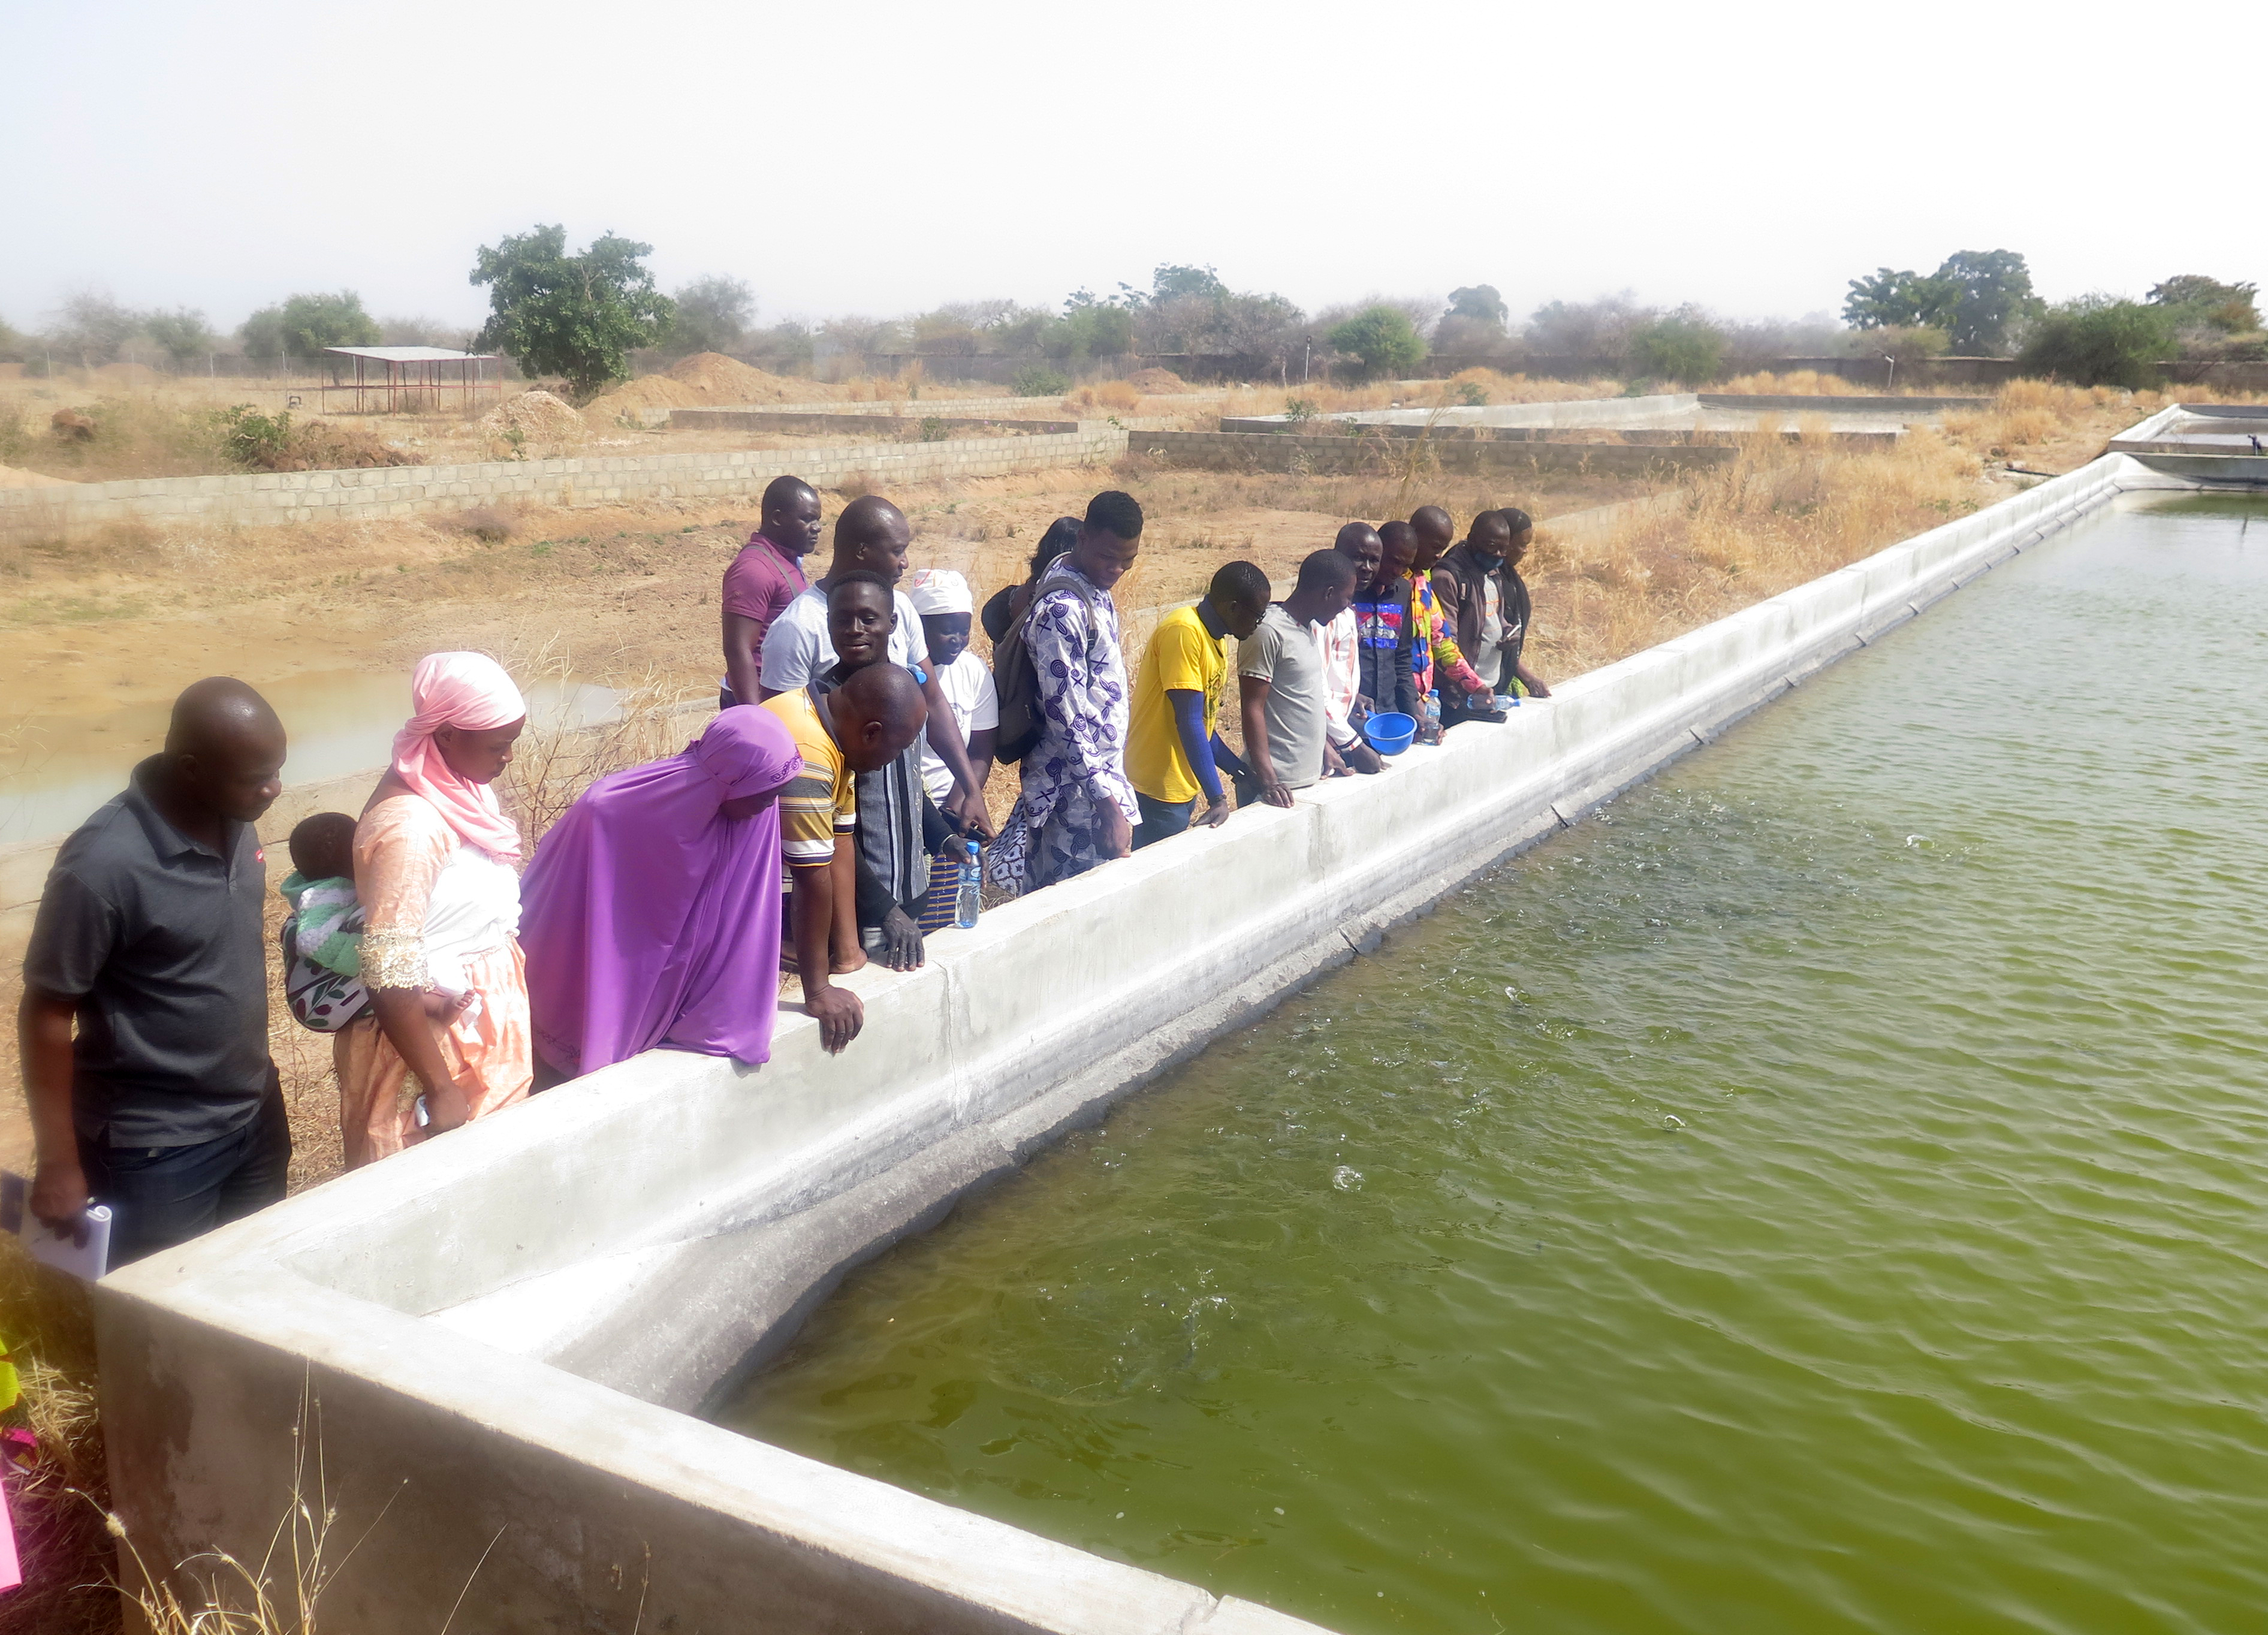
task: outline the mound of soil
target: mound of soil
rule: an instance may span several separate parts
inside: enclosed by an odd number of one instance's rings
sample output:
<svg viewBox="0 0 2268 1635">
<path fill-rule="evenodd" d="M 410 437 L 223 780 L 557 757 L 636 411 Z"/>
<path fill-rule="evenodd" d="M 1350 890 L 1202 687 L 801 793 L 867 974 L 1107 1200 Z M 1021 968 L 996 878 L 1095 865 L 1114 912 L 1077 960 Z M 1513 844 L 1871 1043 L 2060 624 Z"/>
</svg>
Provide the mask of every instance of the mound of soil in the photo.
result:
<svg viewBox="0 0 2268 1635">
<path fill-rule="evenodd" d="M 1187 382 L 1169 370 L 1152 366 L 1138 370 L 1127 378 L 1129 382 L 1143 394 L 1152 395 L 1182 394 L 1190 390 Z"/>
<path fill-rule="evenodd" d="M 757 403 L 829 401 L 846 395 L 844 388 L 803 379 L 775 375 L 718 353 L 693 354 L 663 373 L 641 377 L 594 399 L 583 411 L 587 425 L 611 428 L 625 410 L 688 407 L 725 407 Z"/>
<path fill-rule="evenodd" d="M 548 391 L 530 390 L 502 404 L 478 422 L 479 431 L 491 437 L 504 437 L 516 430 L 527 440 L 543 442 L 578 441 L 585 434 L 585 421 L 570 404 Z"/>
<path fill-rule="evenodd" d="M 703 402 L 718 405 L 767 401 L 811 401 L 826 392 L 810 380 L 777 376 L 718 353 L 699 353 L 683 359 L 666 372 L 671 379 L 700 393 Z"/>
</svg>

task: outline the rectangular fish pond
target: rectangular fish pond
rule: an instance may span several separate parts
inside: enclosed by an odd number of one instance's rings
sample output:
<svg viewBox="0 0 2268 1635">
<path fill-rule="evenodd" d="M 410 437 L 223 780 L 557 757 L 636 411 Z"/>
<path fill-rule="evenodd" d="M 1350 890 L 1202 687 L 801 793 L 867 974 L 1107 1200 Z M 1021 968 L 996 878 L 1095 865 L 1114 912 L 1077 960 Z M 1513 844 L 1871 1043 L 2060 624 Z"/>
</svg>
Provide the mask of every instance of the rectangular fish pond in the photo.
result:
<svg viewBox="0 0 2268 1635">
<path fill-rule="evenodd" d="M 2268 1615 L 2268 1053 L 2262 1040 L 2268 946 L 2268 501 L 2220 496 L 2127 494 L 1414 922 L 851 1277 L 716 1418 L 749 1436 L 1094 1552 L 1345 1631 L 2236 1631 Z"/>
</svg>

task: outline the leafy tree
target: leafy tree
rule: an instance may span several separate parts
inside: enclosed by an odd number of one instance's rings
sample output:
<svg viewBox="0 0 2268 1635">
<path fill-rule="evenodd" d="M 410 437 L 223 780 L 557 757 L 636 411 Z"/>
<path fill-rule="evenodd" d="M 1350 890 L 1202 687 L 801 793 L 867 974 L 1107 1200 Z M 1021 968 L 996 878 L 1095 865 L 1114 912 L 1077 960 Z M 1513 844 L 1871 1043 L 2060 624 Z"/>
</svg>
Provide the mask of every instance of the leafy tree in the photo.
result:
<svg viewBox="0 0 2268 1635">
<path fill-rule="evenodd" d="M 455 350 L 468 350 L 473 331 L 429 316 L 394 316 L 379 319 L 379 344 L 389 346 L 429 346 Z"/>
<path fill-rule="evenodd" d="M 708 276 L 680 288 L 673 298 L 676 308 L 666 342 L 670 350 L 687 354 L 730 351 L 742 344 L 755 319 L 756 304 L 752 289 L 746 282 L 723 276 Z"/>
<path fill-rule="evenodd" d="M 284 355 L 283 310 L 279 304 L 258 309 L 239 328 L 238 336 L 246 355 L 258 361 L 271 362 L 281 359 Z"/>
<path fill-rule="evenodd" d="M 1727 343 L 1727 334 L 1697 308 L 1688 306 L 1655 319 L 1634 331 L 1629 340 L 1629 356 L 1632 365 L 1643 375 L 1673 380 L 1690 386 L 1703 384 L 1720 374 Z"/>
<path fill-rule="evenodd" d="M 1043 365 L 1031 365 L 1017 371 L 1011 387 L 1012 395 L 1021 398 L 1036 398 L 1059 395 L 1069 389 L 1071 382 L 1067 377 Z"/>
<path fill-rule="evenodd" d="M 1659 315 L 1655 310 L 1639 306 L 1628 291 L 1587 303 L 1552 301 L 1533 313 L 1527 327 L 1527 342 L 1537 351 L 1560 357 L 1619 358 L 1626 355 L 1631 334 Z"/>
<path fill-rule="evenodd" d="M 1501 333 L 1506 328 L 1510 312 L 1495 287 L 1484 284 L 1452 290 L 1445 318 L 1462 320 L 1491 327 Z"/>
<path fill-rule="evenodd" d="M 1157 304 L 1189 297 L 1217 300 L 1228 297 L 1231 291 L 1219 277 L 1215 268 L 1162 263 L 1153 269 L 1152 288 L 1148 300 Z"/>
<path fill-rule="evenodd" d="M 1366 376 L 1394 376 L 1416 366 L 1426 356 L 1426 345 L 1406 313 L 1395 306 L 1378 302 L 1331 328 L 1327 337 L 1330 345 L 1340 351 L 1352 353 L 1361 360 Z"/>
<path fill-rule="evenodd" d="M 2263 324 L 2256 303 L 2258 285 L 2250 283 L 2226 284 L 2200 275 L 2181 275 L 2152 287 L 2145 298 L 2147 304 L 2167 309 L 2182 326 L 2215 328 L 2233 335 L 2259 331 Z"/>
<path fill-rule="evenodd" d="M 608 233 L 594 239 L 580 255 L 567 254 L 563 225 L 538 225 L 522 234 L 504 236 L 496 247 L 481 247 L 468 282 L 490 286 L 491 313 L 479 337 L 479 345 L 504 351 L 531 377 L 563 376 L 574 400 L 585 402 L 613 383 L 628 378 L 628 355 L 632 349 L 657 344 L 674 321 L 675 305 L 658 291 L 644 261 L 652 247 Z"/>
<path fill-rule="evenodd" d="M 27 338 L 11 326 L 4 320 L 0 320 L 0 361 L 19 362 L 25 358 L 27 351 Z"/>
<path fill-rule="evenodd" d="M 816 338 L 811 324 L 788 319 L 749 338 L 748 353 L 776 372 L 784 374 L 807 373 L 815 362 Z"/>
<path fill-rule="evenodd" d="M 1243 361 L 1256 369 L 1287 362 L 1301 338 L 1300 330 L 1305 315 L 1300 307 L 1278 293 L 1255 293 L 1231 295 L 1218 305 L 1214 350 Z"/>
<path fill-rule="evenodd" d="M 1937 320 L 1948 303 L 1951 292 L 1935 281 L 1910 269 L 1898 271 L 1883 266 L 1870 276 L 1852 280 L 1843 311 L 1845 322 L 1854 328 L 1938 327 Z"/>
<path fill-rule="evenodd" d="M 2024 258 L 2014 251 L 1997 250 L 1989 252 L 1957 251 L 1931 276 L 1882 268 L 1868 277 L 1852 280 L 1844 309 L 1845 320 L 1855 328 L 1928 327 L 1945 330 L 1955 350 L 1965 355 L 1994 354 L 2007 347 L 2015 324 L 2041 312 Z"/>
<path fill-rule="evenodd" d="M 2139 389 L 2156 384 L 2157 365 L 2172 352 L 2176 338 L 2176 322 L 2166 307 L 2096 294 L 2052 306 L 2036 324 L 2021 357 L 2025 369 L 2083 386 L 2108 385 Z"/>
<path fill-rule="evenodd" d="M 333 293 L 300 293 L 288 298 L 280 309 L 280 334 L 284 350 L 289 357 L 313 357 L 333 346 L 372 346 L 380 343 L 379 326 L 364 309 L 358 293 L 344 290 Z"/>
<path fill-rule="evenodd" d="M 1135 319 L 1129 308 L 1111 302 L 1088 300 L 1080 305 L 1076 295 L 1069 301 L 1064 320 L 1049 334 L 1048 350 L 1079 364 L 1093 357 L 1116 356 L 1133 351 L 1135 345 Z"/>
<path fill-rule="evenodd" d="M 1960 251 L 1947 258 L 1934 275 L 1935 281 L 1951 292 L 1941 327 L 1947 330 L 1954 351 L 1966 356 L 1997 355 L 2006 349 L 2019 321 L 2036 317 L 2044 307 L 2035 292 L 2025 259 L 2020 253 L 2001 249 L 1988 252 Z"/>
<path fill-rule="evenodd" d="M 188 368 L 212 350 L 217 340 L 202 312 L 182 307 L 169 313 L 151 313 L 144 326 L 151 337 L 168 356 L 179 370 Z"/>
<path fill-rule="evenodd" d="M 49 341 L 56 350 L 77 353 L 85 368 L 114 359 L 126 342 L 143 331 L 144 316 L 123 306 L 107 293 L 84 290 L 67 298 L 49 331 Z"/>
<path fill-rule="evenodd" d="M 947 307 L 918 315 L 913 321 L 912 342 L 914 350 L 931 356 L 969 357 L 976 355 L 983 350 L 983 337 L 976 325 L 965 314 Z"/>
<path fill-rule="evenodd" d="M 1050 332 L 1060 320 L 1045 309 L 1025 307 L 1008 301 L 982 326 L 990 349 L 1003 353 L 1018 354 L 1045 350 Z"/>
<path fill-rule="evenodd" d="M 1944 356 L 1950 342 L 1944 330 L 1924 326 L 1886 326 L 1864 331 L 1845 334 L 1841 350 L 1844 356 L 1871 358 L 1885 357 L 1893 358 L 1899 372 Z"/>
</svg>

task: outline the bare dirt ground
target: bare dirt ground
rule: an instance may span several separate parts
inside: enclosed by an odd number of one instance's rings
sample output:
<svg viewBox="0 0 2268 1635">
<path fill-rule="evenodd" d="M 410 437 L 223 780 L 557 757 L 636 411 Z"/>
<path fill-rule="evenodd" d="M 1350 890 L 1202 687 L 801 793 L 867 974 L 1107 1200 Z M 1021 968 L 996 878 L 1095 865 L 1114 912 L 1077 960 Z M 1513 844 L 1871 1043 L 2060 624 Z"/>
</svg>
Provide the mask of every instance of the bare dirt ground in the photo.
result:
<svg viewBox="0 0 2268 1635">
<path fill-rule="evenodd" d="M 752 504 L 700 505 L 680 503 L 568 510 L 533 508 L 482 519 L 509 527 L 508 539 L 482 541 L 454 519 L 379 520 L 283 527 L 167 531 L 114 527 L 92 538 L 0 551 L 0 685 L 12 718 L 96 718 L 123 705 L 163 703 L 198 676 L 225 672 L 261 687 L 307 671 L 406 669 L 426 652 L 463 646 L 565 662 L 579 680 L 699 696 L 719 674 L 718 578 L 755 525 Z M 1397 515 L 1436 497 L 1459 512 L 1515 503 L 1544 518 L 1648 494 L 1645 482 L 1572 477 L 1512 493 L 1465 482 L 1412 498 L 1395 479 L 1164 472 L 1130 465 L 1118 472 L 1086 468 L 895 490 L 914 527 L 913 562 L 965 571 L 980 596 L 1023 578 L 1029 552 L 1055 516 L 1078 513 L 1099 488 L 1129 486 L 1149 513 L 1143 556 L 1117 593 L 1130 614 L 1197 595 L 1221 562 L 1244 556 L 1285 581 L 1301 556 L 1326 546 L 1347 518 Z M 285 1020 L 275 1034 L 279 1059 L 299 1085 L 303 1180 L 329 1173 L 337 1152 L 323 1045 Z M 0 1049 L 0 1164 L 26 1157 L 12 1036 Z M 1005 773 L 993 790 L 1003 815 L 1014 793 Z M 12 1001 L 17 975 L 11 968 L 0 998 Z M 825 496 L 829 519 L 844 501 Z"/>
</svg>

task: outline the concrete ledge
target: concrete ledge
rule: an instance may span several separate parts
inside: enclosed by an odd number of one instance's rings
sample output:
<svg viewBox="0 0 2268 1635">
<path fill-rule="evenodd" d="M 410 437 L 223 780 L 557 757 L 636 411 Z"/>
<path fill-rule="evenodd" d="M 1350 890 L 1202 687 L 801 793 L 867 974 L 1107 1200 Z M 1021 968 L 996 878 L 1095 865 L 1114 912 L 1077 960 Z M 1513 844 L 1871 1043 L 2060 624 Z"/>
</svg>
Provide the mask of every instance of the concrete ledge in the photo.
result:
<svg viewBox="0 0 2268 1635">
<path fill-rule="evenodd" d="M 1467 878 L 1569 821 L 1857 646 L 2126 488 L 2184 486 L 2121 455 L 2113 456 L 1568 684 L 1498 727 L 1459 727 L 1440 750 L 1412 750 L 1380 777 L 1340 782 L 1112 865 L 935 938 L 924 971 L 861 973 L 868 1027 L 846 1056 L 826 1057 L 807 1017 L 784 1015 L 764 1069 L 661 1052 L 611 1068 L 109 1278 L 96 1291 L 114 1497 L 144 1554 L 168 1560 L 218 1546 L 256 1559 L 291 1497 L 294 1419 L 315 1399 L 331 1494 L 350 1534 L 394 1501 L 336 1580 L 330 1605 L 341 1624 L 376 1632 L 438 1628 L 485 1548 L 461 1622 L 472 1628 L 624 1628 L 641 1601 L 650 1627 L 772 1630 L 1179 1631 L 1307 1628 L 737 1436 L 685 1415 L 780 1340 L 842 1271 L 1308 979 Z"/>
<path fill-rule="evenodd" d="M 1400 426 L 1363 426 L 1353 431 L 1281 432 L 1136 431 L 1129 433 L 1129 449 L 1177 467 L 1221 469 L 1377 472 L 1398 471 L 1411 460 L 1428 459 L 1442 471 L 1526 473 L 1566 471 L 1641 475 L 1730 463 L 1738 453 L 1729 443 L 1704 443 L 1691 438 L 1656 444 L 1549 442 L 1496 437 L 1454 429 L 1436 439 Z"/>
<path fill-rule="evenodd" d="M 1932 396 L 1760 394 L 1703 392 L 1697 396 L 1704 408 L 1741 410 L 1816 412 L 1843 415 L 1924 416 L 1948 409 L 1981 409 L 1990 408 L 1996 400 L 1989 396 L 1968 395 Z"/>
</svg>

